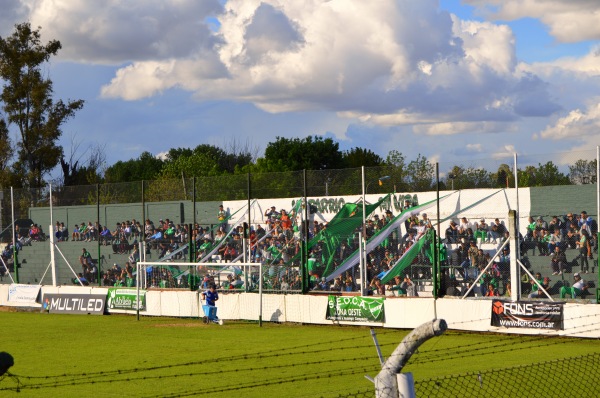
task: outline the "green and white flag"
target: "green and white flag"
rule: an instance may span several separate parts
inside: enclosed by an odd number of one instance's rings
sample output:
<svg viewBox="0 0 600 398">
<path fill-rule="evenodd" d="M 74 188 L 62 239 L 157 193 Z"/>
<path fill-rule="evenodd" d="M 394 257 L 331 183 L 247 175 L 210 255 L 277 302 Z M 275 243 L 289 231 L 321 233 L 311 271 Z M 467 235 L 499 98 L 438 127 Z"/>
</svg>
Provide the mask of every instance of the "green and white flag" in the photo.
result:
<svg viewBox="0 0 600 398">
<path fill-rule="evenodd" d="M 330 295 L 328 298 L 328 305 L 326 315 L 326 319 L 330 320 L 341 321 L 385 322 L 384 303 L 384 298 L 372 298 L 357 296 L 336 296 Z"/>
</svg>

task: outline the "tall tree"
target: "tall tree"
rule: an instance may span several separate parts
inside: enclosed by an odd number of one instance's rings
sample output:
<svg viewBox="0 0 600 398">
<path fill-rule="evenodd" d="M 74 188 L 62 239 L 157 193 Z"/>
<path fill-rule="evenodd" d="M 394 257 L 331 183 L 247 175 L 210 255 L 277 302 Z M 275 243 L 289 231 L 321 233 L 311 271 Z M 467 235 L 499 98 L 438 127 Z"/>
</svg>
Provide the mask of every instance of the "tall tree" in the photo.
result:
<svg viewBox="0 0 600 398">
<path fill-rule="evenodd" d="M 13 184 L 12 183 L 14 179 L 12 178 L 13 174 L 10 167 L 10 161 L 12 157 L 11 141 L 9 136 L 9 132 L 5 120 L 0 118 L 0 187 L 6 187 Z"/>
<path fill-rule="evenodd" d="M 597 179 L 596 172 L 597 174 L 597 160 L 588 161 L 583 159 L 578 159 L 574 164 L 569 166 L 569 177 L 572 184 L 592 184 L 596 183 Z"/>
<path fill-rule="evenodd" d="M 137 159 L 131 159 L 127 161 L 119 161 L 105 170 L 105 180 L 109 183 L 128 182 L 157 179 L 164 165 L 164 161 L 154 156 L 150 153 L 146 151 L 141 154 Z"/>
<path fill-rule="evenodd" d="M 346 168 L 355 168 L 364 166 L 367 167 L 372 167 L 379 166 L 383 164 L 383 160 L 381 157 L 370 150 L 357 147 L 343 153 L 344 164 Z"/>
<path fill-rule="evenodd" d="M 19 133 L 17 168 L 23 171 L 26 183 L 29 187 L 38 188 L 44 186 L 43 177 L 58 164 L 62 153 L 62 147 L 56 144 L 62 133 L 61 125 L 75 114 L 83 105 L 83 100 L 69 101 L 65 104 L 61 99 L 55 102 L 52 97 L 53 91 L 52 81 L 42 76 L 42 66 L 61 49 L 61 42 L 54 40 L 42 45 L 39 28 L 33 31 L 29 23 L 15 24 L 15 32 L 8 38 L 0 37 L 0 76 L 5 83 L 0 98 L 9 123 L 16 125 Z"/>
<path fill-rule="evenodd" d="M 435 176 L 435 168 L 433 164 L 429 162 L 425 156 L 418 154 L 417 158 L 409 163 L 407 167 L 407 175 L 411 187 L 413 191 L 418 192 L 428 191 L 428 190 L 432 189 L 433 183 Z"/>
<path fill-rule="evenodd" d="M 285 171 L 312 170 L 339 169 L 343 168 L 343 159 L 342 154 L 339 149 L 339 144 L 328 138 L 309 136 L 303 139 L 298 138 L 290 139 L 280 137 L 276 137 L 276 142 L 270 142 L 265 150 L 265 158 L 269 165 L 280 165 L 283 169 L 274 171 Z"/>
<path fill-rule="evenodd" d="M 465 168 L 460 166 L 454 166 L 446 177 L 446 187 L 449 188 L 461 189 L 480 188 L 488 188 L 492 187 L 492 179 L 490 173 L 484 169 L 480 168 L 469 167 Z"/>
<path fill-rule="evenodd" d="M 405 182 L 406 176 L 406 168 L 407 168 L 405 156 L 400 152 L 396 150 L 391 150 L 388 154 L 386 158 L 385 163 L 389 166 L 390 170 L 388 173 L 391 177 L 391 181 L 394 187 L 394 191 L 399 191 L 401 192 L 409 190 L 408 184 Z"/>
<path fill-rule="evenodd" d="M 544 164 L 538 164 L 538 167 L 530 165 L 525 168 L 525 170 L 518 170 L 518 176 L 519 186 L 526 187 L 542 186 L 565 185 L 571 184 L 569 177 L 560 172 L 555 164 L 551 161 Z"/>
</svg>

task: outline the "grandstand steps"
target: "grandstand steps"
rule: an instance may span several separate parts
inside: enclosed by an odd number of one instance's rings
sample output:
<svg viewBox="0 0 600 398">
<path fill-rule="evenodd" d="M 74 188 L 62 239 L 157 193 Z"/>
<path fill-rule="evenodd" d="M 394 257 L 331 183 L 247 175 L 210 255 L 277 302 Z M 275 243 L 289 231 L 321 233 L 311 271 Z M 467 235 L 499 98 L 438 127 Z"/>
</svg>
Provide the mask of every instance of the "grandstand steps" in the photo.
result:
<svg viewBox="0 0 600 398">
<path fill-rule="evenodd" d="M 69 268 L 69 263 L 75 273 L 81 272 L 81 268 L 79 260 L 83 248 L 87 249 L 95 260 L 98 258 L 98 247 L 100 247 L 100 258 L 105 257 L 100 265 L 102 270 L 112 267 L 115 262 L 122 266 L 128 259 L 130 253 L 118 254 L 113 252 L 112 246 L 98 246 L 97 242 L 71 241 L 57 242 L 58 250 L 55 250 L 56 272 L 57 285 L 72 285 L 73 272 Z M 22 250 L 18 253 L 18 258 L 21 265 L 19 269 L 19 283 L 35 284 L 40 283 L 47 285 L 52 284 L 52 272 L 49 268 L 50 258 L 50 244 L 48 240 L 41 242 L 31 242 L 31 246 L 24 246 Z M 10 278 L 4 277 L 2 283 L 10 283 Z M 156 257 L 156 252 L 153 250 L 149 258 Z"/>
</svg>

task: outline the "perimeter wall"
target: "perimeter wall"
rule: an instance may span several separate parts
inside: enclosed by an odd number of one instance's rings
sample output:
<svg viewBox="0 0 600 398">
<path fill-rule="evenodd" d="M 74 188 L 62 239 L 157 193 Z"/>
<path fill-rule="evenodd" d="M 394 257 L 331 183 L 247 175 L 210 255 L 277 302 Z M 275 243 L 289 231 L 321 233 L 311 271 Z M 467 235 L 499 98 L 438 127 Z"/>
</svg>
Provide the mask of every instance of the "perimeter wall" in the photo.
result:
<svg viewBox="0 0 600 398">
<path fill-rule="evenodd" d="M 593 338 L 600 338 L 600 306 L 580 303 L 564 303 L 564 331 L 514 328 L 503 328 L 490 326 L 491 314 L 491 300 L 481 299 L 457 299 L 447 298 L 435 300 L 431 298 L 385 298 L 385 323 L 345 322 L 335 322 L 325 319 L 327 304 L 327 295 L 266 295 L 262 296 L 263 322 L 285 322 L 330 325 L 338 324 L 403 329 L 411 329 L 435 318 L 447 320 L 449 329 L 468 331 Z M 147 310 L 140 313 L 144 316 L 158 316 L 198 318 L 202 312 L 198 292 L 184 291 L 150 291 L 146 294 Z M 248 320 L 259 321 L 260 296 L 255 293 L 221 294 L 218 304 L 218 317 L 226 321 Z M 108 288 L 68 287 L 45 287 L 41 289 L 41 297 L 47 293 L 108 294 Z M 15 306 L 7 301 L 9 285 L 0 285 L 0 306 Z M 128 313 L 135 317 L 135 311 L 107 311 L 107 313 Z M 41 309 L 41 304 L 36 304 L 25 308 Z"/>
</svg>

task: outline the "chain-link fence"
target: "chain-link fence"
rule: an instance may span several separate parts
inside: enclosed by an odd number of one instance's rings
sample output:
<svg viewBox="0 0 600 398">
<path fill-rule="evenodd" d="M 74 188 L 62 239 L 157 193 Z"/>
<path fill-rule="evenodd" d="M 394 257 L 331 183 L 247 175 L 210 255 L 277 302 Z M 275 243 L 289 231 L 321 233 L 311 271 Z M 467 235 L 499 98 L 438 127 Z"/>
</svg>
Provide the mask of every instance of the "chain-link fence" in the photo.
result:
<svg viewBox="0 0 600 398">
<path fill-rule="evenodd" d="M 58 283 L 69 283 L 79 270 L 86 272 L 80 257 L 83 248 L 90 252 L 98 273 L 91 283 L 100 283 L 102 273 L 116 265 L 123 269 L 139 241 L 148 243 L 150 261 L 224 261 L 262 262 L 266 270 L 294 266 L 303 279 L 302 291 L 358 292 L 377 295 L 510 296 L 516 279 L 523 297 L 539 298 L 544 291 L 557 298 L 562 290 L 576 283 L 571 274 L 588 274 L 578 299 L 594 293 L 597 276 L 597 201 L 596 152 L 588 151 L 521 157 L 503 153 L 488 159 L 467 159 L 463 164 L 445 163 L 433 164 L 422 158 L 407 165 L 400 161 L 383 167 L 230 175 L 28 190 L 0 190 L 0 221 L 3 242 L 9 242 L 3 256 L 1 282 L 19 280 L 29 283 L 52 283 L 48 269 L 49 249 L 30 249 L 31 245 L 47 247 L 50 233 L 57 239 Z M 509 209 L 518 210 L 517 225 L 521 237 L 517 248 L 511 248 L 507 240 Z M 13 218 L 19 250 L 16 270 L 11 249 Z M 523 267 L 515 280 L 508 265 L 512 255 Z M 437 238 L 422 239 L 428 230 L 436 231 Z M 439 259 L 439 273 L 433 270 Z M 225 204 L 222 216 L 218 205 Z"/>
<path fill-rule="evenodd" d="M 597 365 L 600 358 L 600 354 L 595 353 L 587 355 L 567 358 L 517 367 L 501 368 L 485 371 L 415 381 L 416 397 L 442 397 L 479 398 L 483 396 L 506 397 L 544 397 L 573 396 L 592 397 L 600 395 L 600 386 L 597 382 L 600 372 Z"/>
</svg>

